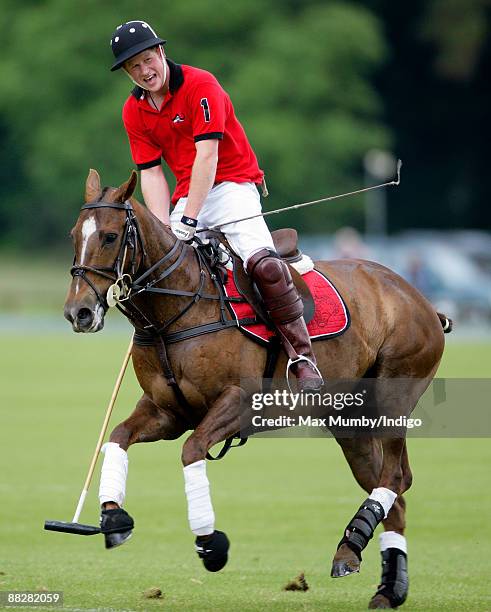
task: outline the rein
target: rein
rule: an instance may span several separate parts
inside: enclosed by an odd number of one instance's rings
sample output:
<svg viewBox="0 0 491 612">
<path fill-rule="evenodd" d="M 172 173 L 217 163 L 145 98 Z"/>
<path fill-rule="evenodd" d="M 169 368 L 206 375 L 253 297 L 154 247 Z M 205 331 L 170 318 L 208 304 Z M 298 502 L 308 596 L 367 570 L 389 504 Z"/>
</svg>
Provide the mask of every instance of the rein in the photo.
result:
<svg viewBox="0 0 491 612">
<path fill-rule="evenodd" d="M 83 205 L 81 209 L 111 208 L 126 211 L 125 229 L 117 257 L 112 267 L 95 267 L 74 263 L 70 271 L 73 276 L 79 276 L 92 288 L 105 312 L 109 306 L 107 298 L 103 298 L 93 282 L 85 274 L 91 272 L 115 282 L 123 293 L 122 299 L 116 298 L 118 308 L 135 323 L 134 316 L 127 307 L 122 307 L 121 302 L 127 302 L 145 322 L 143 328 L 157 335 L 161 335 L 201 299 L 220 301 L 220 322 L 227 325 L 234 322 L 226 320 L 224 302 L 240 301 L 240 298 L 231 298 L 224 295 L 222 287 L 216 275 L 212 270 L 201 250 L 193 248 L 200 270 L 199 287 L 194 291 L 164 288 L 155 286 L 168 277 L 182 265 L 187 253 L 187 248 L 183 242 L 177 239 L 171 249 L 160 259 L 134 280 L 135 273 L 147 257 L 137 218 L 130 202 L 112 203 L 101 200 Z M 143 293 L 152 293 L 192 298 L 188 304 L 178 313 L 162 324 L 152 321 L 137 307 L 132 298 Z M 216 294 L 203 293 L 207 272 L 217 290 Z M 147 280 L 152 274 L 177 254 L 177 259 L 159 275 L 151 280 Z M 124 274 L 124 268 L 128 249 L 132 252 L 131 272 Z M 138 267 L 136 264 L 139 246 L 143 255 Z M 128 277 L 128 285 L 124 279 Z"/>
</svg>

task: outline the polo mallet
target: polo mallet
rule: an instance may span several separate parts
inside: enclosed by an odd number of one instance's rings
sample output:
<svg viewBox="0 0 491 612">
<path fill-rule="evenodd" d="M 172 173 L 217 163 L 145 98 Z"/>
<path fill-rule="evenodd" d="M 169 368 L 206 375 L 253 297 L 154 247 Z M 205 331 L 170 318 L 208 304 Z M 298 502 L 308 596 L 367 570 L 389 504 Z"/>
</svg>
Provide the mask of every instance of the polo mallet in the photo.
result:
<svg viewBox="0 0 491 612">
<path fill-rule="evenodd" d="M 83 508 L 98 458 L 117 396 L 127 367 L 131 354 L 133 342 L 133 336 L 132 336 L 117 379 L 113 391 L 95 450 L 89 469 L 75 512 L 72 522 L 56 521 L 45 521 L 44 528 L 45 530 L 82 535 L 92 535 L 100 533 L 100 528 L 96 526 L 80 524 L 78 521 Z"/>
<path fill-rule="evenodd" d="M 402 162 L 399 158 L 397 161 L 396 174 L 396 179 L 380 184 L 337 195 L 327 197 L 303 203 L 288 206 L 270 211 L 260 213 L 242 218 L 229 221 L 209 227 L 198 229 L 196 233 L 199 233 L 212 230 L 218 230 L 228 225 L 260 217 L 264 217 L 313 205 L 320 203 L 342 198 L 363 193 L 380 188 L 391 186 L 399 186 Z"/>
</svg>

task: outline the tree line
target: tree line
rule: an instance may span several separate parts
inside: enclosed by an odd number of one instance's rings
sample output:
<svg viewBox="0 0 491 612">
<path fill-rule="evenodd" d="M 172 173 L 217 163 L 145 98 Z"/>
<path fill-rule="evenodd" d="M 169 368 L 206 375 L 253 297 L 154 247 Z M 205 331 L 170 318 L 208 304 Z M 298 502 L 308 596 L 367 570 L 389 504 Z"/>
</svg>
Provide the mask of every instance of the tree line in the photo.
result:
<svg viewBox="0 0 491 612">
<path fill-rule="evenodd" d="M 462 226 L 491 227 L 491 215 L 486 207 L 483 183 L 486 129 L 483 121 L 489 105 L 489 80 L 485 76 L 489 60 L 489 11 L 486 0 L 436 0 L 401 3 L 378 0 L 325 2 L 317 0 L 197 0 L 162 4 L 123 0 L 117 3 L 100 3 L 93 0 L 68 4 L 63 0 L 24 1 L 4 0 L 0 20 L 3 51 L 0 61 L 1 88 L 0 93 L 1 178 L 0 185 L 0 246 L 53 246 L 64 242 L 82 201 L 84 181 L 90 167 L 98 169 L 105 185 L 117 185 L 126 179 L 133 165 L 121 119 L 121 107 L 132 86 L 123 73 L 109 73 L 112 57 L 109 40 L 117 24 L 132 19 L 146 19 L 167 42 L 166 53 L 172 60 L 211 70 L 229 93 L 266 174 L 271 195 L 265 203 L 267 209 L 312 199 L 363 186 L 363 155 L 371 148 L 390 149 L 405 160 L 404 184 L 390 196 L 389 228 Z M 359 197 L 274 218 L 276 225 L 292 224 L 303 232 L 330 232 L 347 223 L 363 230 L 363 199 Z"/>
</svg>

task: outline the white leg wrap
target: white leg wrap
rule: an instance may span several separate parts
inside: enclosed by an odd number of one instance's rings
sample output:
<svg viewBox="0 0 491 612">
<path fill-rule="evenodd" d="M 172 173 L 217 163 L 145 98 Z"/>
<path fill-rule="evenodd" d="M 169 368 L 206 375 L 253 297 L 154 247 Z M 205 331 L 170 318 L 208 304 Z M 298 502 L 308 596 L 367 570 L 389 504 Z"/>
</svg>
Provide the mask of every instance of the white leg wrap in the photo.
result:
<svg viewBox="0 0 491 612">
<path fill-rule="evenodd" d="M 382 505 L 385 513 L 385 519 L 397 497 L 397 494 L 392 491 L 388 489 L 383 487 L 379 487 L 372 490 L 372 492 L 369 497 L 369 498 L 378 502 Z"/>
<path fill-rule="evenodd" d="M 206 473 L 206 464 L 205 460 L 200 460 L 183 468 L 185 483 L 185 489 L 188 505 L 188 517 L 191 530 L 195 535 L 200 536 L 211 534 L 214 530 L 215 517 L 210 497 L 209 482 Z"/>
<path fill-rule="evenodd" d="M 103 465 L 102 464 L 99 492 L 99 499 L 101 504 L 112 501 L 122 506 L 125 496 L 126 483 L 128 468 L 128 457 L 126 452 L 116 443 L 110 442 L 103 445 L 100 451 L 105 454 Z"/>
<path fill-rule="evenodd" d="M 406 538 L 402 535 L 394 531 L 387 531 L 380 534 L 379 539 L 381 552 L 383 552 L 389 548 L 394 548 L 398 549 L 407 554 L 407 543 Z"/>
</svg>

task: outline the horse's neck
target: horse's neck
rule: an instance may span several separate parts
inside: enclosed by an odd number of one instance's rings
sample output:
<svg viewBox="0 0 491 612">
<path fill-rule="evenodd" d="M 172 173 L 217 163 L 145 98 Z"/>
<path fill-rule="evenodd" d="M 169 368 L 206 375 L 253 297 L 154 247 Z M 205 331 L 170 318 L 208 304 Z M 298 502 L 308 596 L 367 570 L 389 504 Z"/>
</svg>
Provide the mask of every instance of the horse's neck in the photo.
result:
<svg viewBox="0 0 491 612">
<path fill-rule="evenodd" d="M 137 218 L 147 257 L 144 265 L 149 267 L 154 264 L 172 249 L 177 239 L 173 234 L 169 227 L 160 222 L 148 209 L 132 198 L 131 202 Z"/>
<path fill-rule="evenodd" d="M 137 202 L 132 202 L 137 217 L 146 254 L 143 272 L 155 264 L 171 251 L 175 244 L 177 239 L 169 228 L 161 223 L 150 211 Z M 183 248 L 185 251 L 180 265 L 166 278 L 159 282 L 158 286 L 175 290 L 196 291 L 200 283 L 200 267 L 197 262 L 197 258 L 193 248 L 184 244 Z M 147 293 L 142 296 L 147 305 L 159 323 L 169 319 L 180 312 L 189 301 L 189 297 L 172 296 L 153 293 Z M 205 315 L 204 311 L 216 306 L 215 304 L 205 304 L 200 300 L 191 310 L 189 314 L 184 315 L 179 321 L 177 328 L 192 326 Z M 156 269 L 150 278 L 155 279 L 167 269 L 174 264 L 181 255 L 181 249 L 177 249 L 176 254 Z M 208 278 L 205 284 L 205 291 L 209 293 L 214 291 Z"/>
</svg>

